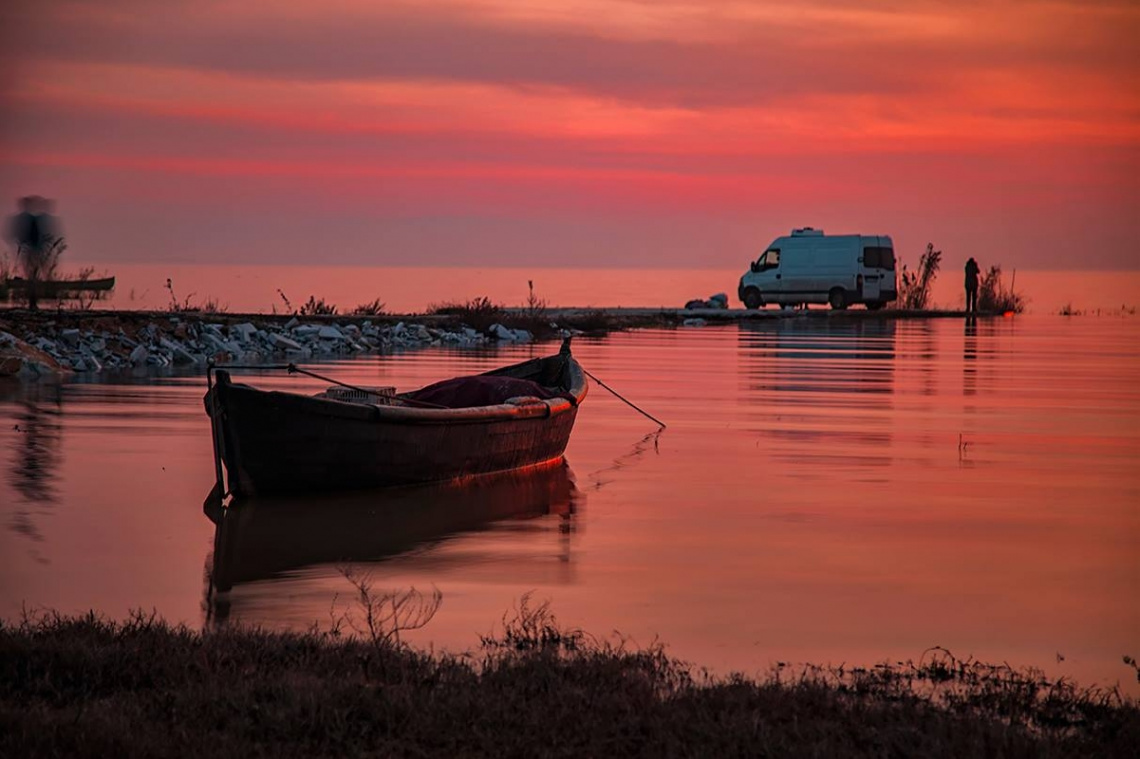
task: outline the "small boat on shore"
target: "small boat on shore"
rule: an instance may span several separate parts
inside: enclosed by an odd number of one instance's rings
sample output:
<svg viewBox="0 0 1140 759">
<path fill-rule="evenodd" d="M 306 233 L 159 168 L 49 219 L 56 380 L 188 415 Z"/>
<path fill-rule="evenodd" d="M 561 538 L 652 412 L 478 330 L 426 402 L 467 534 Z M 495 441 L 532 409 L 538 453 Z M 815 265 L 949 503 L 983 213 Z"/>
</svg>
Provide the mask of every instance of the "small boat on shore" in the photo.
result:
<svg viewBox="0 0 1140 759">
<path fill-rule="evenodd" d="M 57 280 L 43 280 L 35 283 L 35 288 L 39 297 L 49 298 L 72 293 L 85 292 L 104 292 L 112 290 L 115 285 L 115 276 L 91 279 Z M 0 282 L 0 291 L 7 292 L 26 292 L 31 285 L 25 278 L 15 277 Z"/>
<path fill-rule="evenodd" d="M 220 501 L 224 494 L 221 468 L 224 463 L 230 496 L 369 488 L 446 481 L 547 464 L 561 459 L 587 386 L 584 370 L 572 356 L 567 339 L 559 353 L 500 368 L 484 374 L 448 379 L 411 392 L 397 394 L 390 388 L 374 389 L 339 386 L 316 396 L 262 390 L 232 380 L 229 370 L 210 368 L 205 405 L 211 420 L 218 483 L 206 502 Z"/>
</svg>

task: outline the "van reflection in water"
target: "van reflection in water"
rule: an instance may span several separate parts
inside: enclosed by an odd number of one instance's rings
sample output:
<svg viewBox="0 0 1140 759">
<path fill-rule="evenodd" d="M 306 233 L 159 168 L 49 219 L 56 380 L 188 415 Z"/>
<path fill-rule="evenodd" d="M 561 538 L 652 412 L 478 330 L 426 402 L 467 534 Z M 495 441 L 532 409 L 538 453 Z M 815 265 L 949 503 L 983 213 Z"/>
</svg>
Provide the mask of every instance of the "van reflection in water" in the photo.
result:
<svg viewBox="0 0 1140 759">
<path fill-rule="evenodd" d="M 255 603 L 259 612 L 288 609 L 294 604 L 289 581 L 301 574 L 340 577 L 341 569 L 354 563 L 373 564 L 410 553 L 438 547 L 447 541 L 483 531 L 510 530 L 542 519 L 538 533 L 557 533 L 552 545 L 561 565 L 570 561 L 570 536 L 574 532 L 575 516 L 584 501 L 564 460 L 552 466 L 483 476 L 463 482 L 291 497 L 259 497 L 237 502 L 210 517 L 216 522 L 214 550 L 208 566 L 206 595 L 208 622 L 224 623 L 241 600 L 230 592 L 237 586 L 258 582 Z M 263 620 L 272 626 L 282 620 Z M 342 577 L 336 587 L 345 589 Z"/>
<path fill-rule="evenodd" d="M 761 423 L 760 434 L 784 445 L 776 447 L 776 456 L 798 461 L 828 459 L 831 463 L 865 466 L 890 466 L 890 419 L 895 388 L 896 344 L 896 320 L 888 319 L 791 318 L 759 322 L 740 322 L 738 340 L 744 403 L 758 408 L 752 413 Z"/>
</svg>

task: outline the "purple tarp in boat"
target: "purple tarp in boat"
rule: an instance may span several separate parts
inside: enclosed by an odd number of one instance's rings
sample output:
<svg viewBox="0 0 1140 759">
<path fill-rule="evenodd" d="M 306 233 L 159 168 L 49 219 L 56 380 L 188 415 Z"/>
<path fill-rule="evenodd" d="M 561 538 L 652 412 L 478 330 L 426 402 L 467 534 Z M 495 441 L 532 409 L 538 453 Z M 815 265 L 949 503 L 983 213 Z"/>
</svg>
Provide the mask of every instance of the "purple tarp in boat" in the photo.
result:
<svg viewBox="0 0 1140 759">
<path fill-rule="evenodd" d="M 573 400 L 572 395 L 544 387 L 534 381 L 506 376 L 481 375 L 444 380 L 406 394 L 404 397 L 415 402 L 453 409 L 485 406 L 501 404 L 513 397 L 530 396 L 542 399 L 561 398 Z"/>
</svg>

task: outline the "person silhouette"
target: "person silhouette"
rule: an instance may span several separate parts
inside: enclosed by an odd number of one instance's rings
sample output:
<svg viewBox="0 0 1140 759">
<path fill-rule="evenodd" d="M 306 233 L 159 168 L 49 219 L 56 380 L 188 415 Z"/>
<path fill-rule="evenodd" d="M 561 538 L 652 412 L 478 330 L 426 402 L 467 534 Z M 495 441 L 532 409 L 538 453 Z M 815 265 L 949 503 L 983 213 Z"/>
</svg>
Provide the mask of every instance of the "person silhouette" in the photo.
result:
<svg viewBox="0 0 1140 759">
<path fill-rule="evenodd" d="M 977 297 L 979 285 L 979 275 L 980 269 L 973 256 L 966 261 L 965 271 L 966 311 L 968 314 L 977 312 Z"/>
</svg>

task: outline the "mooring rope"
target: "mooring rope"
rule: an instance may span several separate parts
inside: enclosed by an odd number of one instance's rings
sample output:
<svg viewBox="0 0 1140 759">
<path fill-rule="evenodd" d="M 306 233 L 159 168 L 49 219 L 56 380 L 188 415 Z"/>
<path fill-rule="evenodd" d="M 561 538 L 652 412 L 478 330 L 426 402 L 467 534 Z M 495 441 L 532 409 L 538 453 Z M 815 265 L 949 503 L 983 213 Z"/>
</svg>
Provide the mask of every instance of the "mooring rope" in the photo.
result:
<svg viewBox="0 0 1140 759">
<path fill-rule="evenodd" d="M 667 427 L 665 423 L 650 414 L 628 400 L 587 370 L 583 368 L 583 372 L 589 377 L 620 400 L 628 405 L 657 424 L 663 429 Z"/>
</svg>

